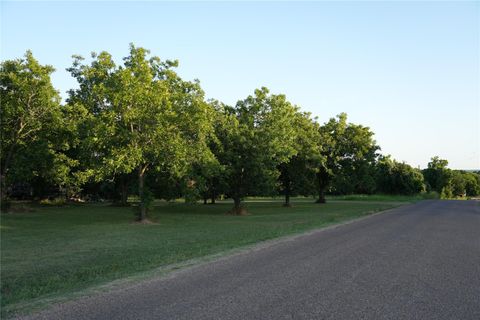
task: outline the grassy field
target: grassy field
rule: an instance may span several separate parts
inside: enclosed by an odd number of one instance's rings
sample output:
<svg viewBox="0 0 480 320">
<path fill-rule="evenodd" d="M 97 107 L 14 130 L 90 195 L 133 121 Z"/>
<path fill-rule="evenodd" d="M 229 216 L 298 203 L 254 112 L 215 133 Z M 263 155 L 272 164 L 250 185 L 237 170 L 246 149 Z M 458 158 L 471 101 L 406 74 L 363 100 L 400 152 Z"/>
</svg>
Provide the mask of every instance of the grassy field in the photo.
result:
<svg viewBox="0 0 480 320">
<path fill-rule="evenodd" d="M 221 202 L 215 205 L 189 205 L 178 203 L 157 203 L 151 214 L 154 224 L 144 225 L 133 223 L 133 208 L 115 207 L 105 204 L 82 204 L 59 207 L 33 206 L 33 212 L 1 214 L 1 292 L 2 316 L 23 309 L 28 309 L 44 300 L 67 295 L 118 279 L 140 274 L 162 267 L 209 255 L 216 254 L 269 239 L 301 232 L 358 217 L 400 205 L 404 201 L 413 200 L 406 198 L 390 198 L 356 201 L 331 201 L 325 205 L 313 204 L 311 198 L 297 199 L 292 208 L 281 208 L 281 198 L 273 200 L 263 199 L 254 199 L 246 203 L 251 216 L 232 216 L 224 214 L 232 207 L 230 202 Z"/>
</svg>

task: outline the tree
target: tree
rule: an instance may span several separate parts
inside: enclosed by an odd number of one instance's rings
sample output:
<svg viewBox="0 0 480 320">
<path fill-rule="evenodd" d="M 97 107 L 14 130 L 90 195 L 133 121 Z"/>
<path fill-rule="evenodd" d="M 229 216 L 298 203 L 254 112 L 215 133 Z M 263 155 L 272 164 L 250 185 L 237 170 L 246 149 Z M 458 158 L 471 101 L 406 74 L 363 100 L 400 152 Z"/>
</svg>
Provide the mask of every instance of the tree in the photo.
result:
<svg viewBox="0 0 480 320">
<path fill-rule="evenodd" d="M 479 173 L 469 172 L 464 172 L 463 174 L 465 181 L 465 191 L 467 196 L 476 196 L 480 194 L 480 175 Z"/>
<path fill-rule="evenodd" d="M 340 157 L 340 141 L 339 136 L 342 135 L 346 127 L 346 114 L 343 113 L 337 116 L 338 121 L 334 118 L 332 118 L 325 124 L 319 127 L 319 138 L 318 143 L 321 147 L 321 155 L 323 156 L 324 160 L 318 168 L 316 175 L 316 184 L 318 195 L 317 203 L 326 203 L 325 193 L 338 169 L 338 161 Z"/>
<path fill-rule="evenodd" d="M 451 178 L 449 182 L 451 186 L 452 190 L 452 193 L 454 197 L 460 196 L 461 197 L 465 195 L 466 195 L 466 182 L 464 174 L 461 171 L 457 170 L 452 170 L 451 174 Z"/>
<path fill-rule="evenodd" d="M 335 179 L 337 180 L 337 188 L 341 183 L 348 186 L 343 192 L 350 192 L 353 190 L 363 192 L 370 192 L 374 183 L 372 176 L 373 174 L 373 167 L 379 148 L 373 138 L 373 134 L 368 127 L 347 123 L 347 115 L 342 113 L 335 118 L 332 118 L 326 123 L 319 128 L 320 136 L 319 144 L 321 145 L 322 155 L 325 159 L 319 167 L 317 173 L 317 184 L 318 198 L 317 203 L 325 203 L 325 193 Z"/>
<path fill-rule="evenodd" d="M 333 180 L 332 188 L 335 193 L 344 194 L 350 194 L 354 193 L 365 194 L 372 194 L 375 190 L 376 185 L 375 180 L 375 168 L 376 160 L 378 156 L 377 151 L 380 149 L 373 138 L 374 133 L 367 127 L 350 123 L 348 123 L 342 135 L 337 136 L 340 156 L 338 160 L 339 169 Z"/>
<path fill-rule="evenodd" d="M 75 57 L 74 64 L 69 70 L 79 83 L 80 88 L 70 92 L 69 103 L 77 107 L 86 109 L 88 113 L 86 124 L 89 128 L 87 145 L 93 149 L 89 155 L 97 161 L 91 170 L 99 178 L 129 173 L 135 171 L 138 179 L 139 211 L 138 219 L 143 222 L 147 216 L 147 210 L 151 197 L 145 186 L 145 177 L 149 171 L 163 171 L 180 176 L 184 174 L 194 159 L 200 159 L 209 153 L 206 143 L 207 138 L 211 131 L 210 121 L 212 112 L 205 100 L 198 81 L 192 82 L 184 81 L 172 69 L 178 66 L 178 62 L 168 60 L 164 62 L 157 57 L 147 58 L 150 51 L 130 45 L 130 55 L 124 58 L 123 66 L 116 66 L 110 54 L 103 52 L 98 55 L 92 54 L 93 60 L 90 65 L 82 65 L 82 57 Z"/>
<path fill-rule="evenodd" d="M 376 165 L 376 185 L 377 192 L 389 194 L 397 194 L 410 195 L 417 194 L 425 190 L 424 178 L 420 170 L 413 168 L 409 165 L 403 162 L 401 163 L 396 161 L 389 156 L 381 156 Z"/>
<path fill-rule="evenodd" d="M 215 155 L 218 155 L 222 149 L 221 141 L 218 139 L 217 135 L 226 124 L 224 111 L 226 106 L 216 100 L 210 100 L 209 103 L 214 112 L 212 124 L 214 129 L 214 134 L 210 135 L 208 141 L 208 147 L 212 153 L 211 157 L 205 158 L 201 161 L 197 161 L 190 169 L 187 177 L 186 192 L 191 196 L 196 195 L 195 201 L 201 198 L 206 205 L 209 198 L 211 204 L 215 204 L 217 196 L 222 193 L 225 193 L 225 166 L 219 162 Z"/>
<path fill-rule="evenodd" d="M 70 128 L 68 121 L 64 121 L 64 111 L 61 106 L 59 95 L 51 83 L 50 75 L 55 71 L 52 66 L 40 64 L 33 56 L 31 52 L 27 51 L 23 59 L 9 60 L 2 62 L 0 68 L 1 126 L 1 196 L 2 204 L 6 204 L 7 196 L 7 186 L 18 181 L 25 182 L 38 178 L 61 187 L 69 184 L 71 178 L 69 169 L 77 163 L 65 155 L 64 151 L 70 149 L 70 142 L 65 139 Z"/>
<path fill-rule="evenodd" d="M 315 176 L 318 167 L 324 160 L 321 155 L 321 147 L 318 141 L 320 141 L 318 123 L 311 119 L 310 114 L 297 112 L 293 120 L 294 139 L 294 144 L 295 154 L 285 162 L 281 163 L 279 166 L 280 175 L 279 179 L 280 185 L 280 191 L 284 194 L 285 198 L 284 206 L 290 207 L 290 196 L 299 194 L 306 195 L 311 195 L 314 188 Z"/>
<path fill-rule="evenodd" d="M 212 157 L 212 158 L 204 162 L 195 164 L 192 168 L 192 174 L 191 176 L 195 182 L 197 191 L 199 195 L 203 200 L 206 205 L 209 198 L 211 204 L 215 204 L 216 199 L 218 192 L 222 190 L 223 180 L 224 167 L 220 164 L 216 158 Z"/>
<path fill-rule="evenodd" d="M 447 168 L 448 164 L 448 160 L 441 159 L 437 156 L 431 158 L 431 161 L 428 163 L 427 168 L 422 171 L 425 180 L 427 184 L 427 188 L 442 194 L 442 189 L 446 187 L 449 183 L 451 179 L 452 175 L 451 169 Z M 450 192 L 450 186 L 448 193 Z"/>
<path fill-rule="evenodd" d="M 238 101 L 234 108 L 225 105 L 221 111 L 223 118 L 217 127 L 216 135 L 221 143 L 221 147 L 217 152 L 217 157 L 220 163 L 225 169 L 225 184 L 227 194 L 234 199 L 233 214 L 241 214 L 245 211 L 241 206 L 241 199 L 250 194 L 260 193 L 265 194 L 273 191 L 278 177 L 278 165 L 286 161 L 295 153 L 294 145 L 293 122 L 296 108 L 287 101 L 285 95 L 273 95 L 265 88 L 255 90 L 254 96 L 249 96 L 244 100 Z"/>
</svg>

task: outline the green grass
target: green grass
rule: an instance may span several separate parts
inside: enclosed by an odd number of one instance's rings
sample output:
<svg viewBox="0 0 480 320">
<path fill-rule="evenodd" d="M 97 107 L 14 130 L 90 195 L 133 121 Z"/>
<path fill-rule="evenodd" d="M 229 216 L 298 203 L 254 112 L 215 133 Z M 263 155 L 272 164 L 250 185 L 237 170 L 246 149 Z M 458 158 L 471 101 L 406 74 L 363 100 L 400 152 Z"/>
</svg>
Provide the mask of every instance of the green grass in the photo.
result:
<svg viewBox="0 0 480 320">
<path fill-rule="evenodd" d="M 347 201 L 372 201 L 379 202 L 377 201 L 396 202 L 408 202 L 417 201 L 425 199 L 436 198 L 429 194 L 403 195 L 373 194 L 372 195 L 360 194 L 353 194 L 351 195 L 330 195 L 326 196 L 326 200 L 331 200 L 338 201 L 336 200 Z M 269 197 L 263 196 L 265 197 L 250 197 L 246 198 L 246 202 L 284 202 L 284 196 Z M 293 202 L 311 202 L 316 200 L 316 197 L 307 197 L 300 196 L 296 197 L 292 197 L 291 200 Z"/>
<path fill-rule="evenodd" d="M 214 205 L 187 205 L 179 203 L 158 203 L 151 213 L 152 217 L 158 224 L 142 225 L 133 223 L 133 208 L 114 207 L 104 204 L 69 205 L 61 207 L 36 206 L 32 212 L 1 214 L 1 292 L 2 316 L 30 307 L 40 301 L 72 294 L 93 286 L 104 284 L 114 280 L 144 273 L 150 270 L 184 262 L 188 260 L 219 253 L 265 240 L 296 233 L 351 219 L 399 205 L 400 201 L 332 201 L 324 205 L 315 205 L 309 198 L 298 199 L 293 208 L 281 208 L 281 197 L 273 201 L 247 202 L 247 206 L 252 215 L 240 217 L 225 215 L 232 204 L 224 202 Z"/>
</svg>

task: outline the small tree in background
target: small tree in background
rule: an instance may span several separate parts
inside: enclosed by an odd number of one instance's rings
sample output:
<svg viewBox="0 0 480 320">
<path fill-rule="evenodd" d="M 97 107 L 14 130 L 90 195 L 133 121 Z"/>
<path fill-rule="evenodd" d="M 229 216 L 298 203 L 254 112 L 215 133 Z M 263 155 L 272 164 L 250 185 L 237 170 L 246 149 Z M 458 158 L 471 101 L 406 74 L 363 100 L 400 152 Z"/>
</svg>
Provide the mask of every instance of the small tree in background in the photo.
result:
<svg viewBox="0 0 480 320">
<path fill-rule="evenodd" d="M 476 196 L 480 194 L 480 175 L 477 171 L 477 173 L 471 172 L 463 172 L 463 176 L 465 180 L 465 191 L 467 196 Z"/>
<path fill-rule="evenodd" d="M 452 175 L 452 171 L 448 168 L 447 168 L 449 162 L 436 156 L 430 159 L 432 160 L 428 163 L 427 168 L 422 171 L 429 191 L 432 190 L 437 192 L 440 194 L 444 193 L 447 197 L 449 195 L 453 192 L 449 183 L 451 179 Z M 446 190 L 442 189 L 446 188 Z"/>
</svg>

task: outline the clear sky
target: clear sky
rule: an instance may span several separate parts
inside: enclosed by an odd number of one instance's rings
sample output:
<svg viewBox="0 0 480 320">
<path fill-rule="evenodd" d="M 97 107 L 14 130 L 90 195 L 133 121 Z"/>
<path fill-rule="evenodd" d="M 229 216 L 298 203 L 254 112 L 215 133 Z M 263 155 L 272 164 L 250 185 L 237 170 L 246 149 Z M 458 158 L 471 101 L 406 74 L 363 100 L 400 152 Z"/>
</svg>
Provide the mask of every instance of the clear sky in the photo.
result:
<svg viewBox="0 0 480 320">
<path fill-rule="evenodd" d="M 480 169 L 480 2 L 189 2 L 9 2 L 1 1 L 1 59 L 19 58 L 30 48 L 41 63 L 53 65 L 57 70 L 51 79 L 65 99 L 67 90 L 77 84 L 64 69 L 71 65 L 71 54 L 80 54 L 88 58 L 91 51 L 108 51 L 118 60 L 127 55 L 129 42 L 148 49 L 163 59 L 180 59 L 179 73 L 186 79 L 199 78 L 208 97 L 232 104 L 252 93 L 255 88 L 266 85 L 274 93 L 284 93 L 292 102 L 313 113 L 323 122 L 341 112 L 347 112 L 350 121 L 368 126 L 374 131 L 383 153 L 423 168 L 434 154 L 449 160 L 451 169 Z"/>
</svg>

